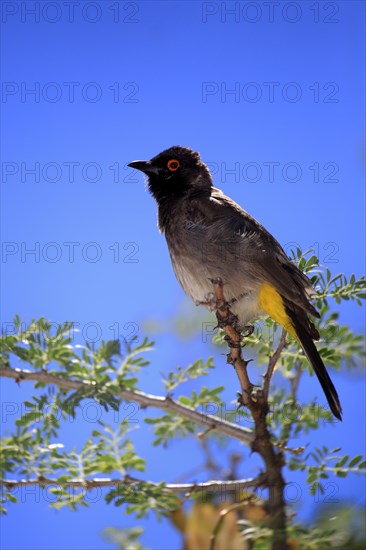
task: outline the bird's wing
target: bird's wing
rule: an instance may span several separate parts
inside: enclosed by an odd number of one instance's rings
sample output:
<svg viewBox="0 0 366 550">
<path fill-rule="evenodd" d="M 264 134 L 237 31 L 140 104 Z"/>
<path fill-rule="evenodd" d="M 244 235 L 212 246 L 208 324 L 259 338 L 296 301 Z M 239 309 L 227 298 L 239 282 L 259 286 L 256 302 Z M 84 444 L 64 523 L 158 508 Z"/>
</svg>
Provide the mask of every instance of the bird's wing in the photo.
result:
<svg viewBox="0 0 366 550">
<path fill-rule="evenodd" d="M 187 202 L 186 218 L 192 229 L 198 233 L 204 231 L 209 242 L 221 244 L 230 253 L 236 264 L 237 269 L 245 271 L 246 279 L 250 278 L 255 282 L 260 283 L 267 282 L 286 299 L 315 316 L 319 316 L 316 310 L 309 301 L 309 297 L 315 292 L 308 278 L 290 261 L 279 243 L 261 224 L 246 212 L 236 203 L 216 188 L 211 188 L 210 192 L 191 197 Z"/>
</svg>

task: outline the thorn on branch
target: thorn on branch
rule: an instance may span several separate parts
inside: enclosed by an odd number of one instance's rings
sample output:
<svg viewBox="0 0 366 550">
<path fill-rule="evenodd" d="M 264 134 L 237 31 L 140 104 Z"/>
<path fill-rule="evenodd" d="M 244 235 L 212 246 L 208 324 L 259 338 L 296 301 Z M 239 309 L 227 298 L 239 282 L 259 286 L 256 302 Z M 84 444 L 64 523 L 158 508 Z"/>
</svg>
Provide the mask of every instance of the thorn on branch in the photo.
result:
<svg viewBox="0 0 366 550">
<path fill-rule="evenodd" d="M 226 356 L 226 363 L 229 364 L 233 364 L 233 360 L 231 356 L 231 353 L 227 353 Z"/>
<path fill-rule="evenodd" d="M 246 333 L 244 333 L 244 336 L 245 338 L 251 336 L 253 334 L 254 330 L 254 326 L 252 325 L 247 325 L 245 326 L 244 327 L 244 331 L 246 331 Z"/>
<path fill-rule="evenodd" d="M 238 392 L 237 393 L 237 397 L 238 409 L 240 409 L 242 407 L 246 406 L 246 404 L 243 398 L 243 397 L 242 393 Z"/>
<path fill-rule="evenodd" d="M 197 433 L 197 438 L 202 439 L 210 432 L 216 428 L 216 426 L 214 423 L 213 425 L 209 427 L 203 432 L 201 432 Z"/>
</svg>

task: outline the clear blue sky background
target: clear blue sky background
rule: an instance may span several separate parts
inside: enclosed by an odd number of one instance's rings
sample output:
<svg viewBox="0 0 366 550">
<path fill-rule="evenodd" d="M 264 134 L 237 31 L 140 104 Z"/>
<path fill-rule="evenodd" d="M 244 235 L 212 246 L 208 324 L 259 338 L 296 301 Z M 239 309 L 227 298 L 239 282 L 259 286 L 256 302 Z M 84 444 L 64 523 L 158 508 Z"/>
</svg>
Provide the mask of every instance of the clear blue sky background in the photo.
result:
<svg viewBox="0 0 366 550">
<path fill-rule="evenodd" d="M 122 337 L 134 330 L 144 336 L 143 320 L 173 318 L 185 297 L 173 275 L 165 242 L 156 229 L 156 206 L 144 188 L 143 177 L 125 167 L 132 159 L 149 158 L 172 144 L 187 145 L 201 152 L 202 158 L 213 165 L 215 183 L 261 221 L 284 245 L 295 242 L 305 250 L 316 243 L 321 261 L 332 270 L 361 275 L 364 271 L 364 3 L 360 1 L 276 3 L 272 16 L 265 2 L 236 2 L 241 10 L 233 15 L 226 12 L 235 2 L 116 2 L 108 1 L 75 4 L 73 16 L 64 2 L 38 3 L 39 15 L 26 12 L 35 2 L 3 2 L 2 73 L 3 82 L 2 107 L 2 241 L 9 243 L 2 257 L 2 323 L 10 322 L 16 312 L 26 321 L 42 315 L 54 322 L 74 320 L 89 338 L 113 339 L 116 324 Z M 5 549 L 101 549 L 110 547 L 98 535 L 105 526 L 127 527 L 138 522 L 102 501 L 77 513 L 49 509 L 45 500 L 28 493 L 3 522 L 2 543 Z M 238 390 L 234 375 L 229 377 L 218 351 L 197 337 L 187 343 L 177 338 L 169 328 L 158 336 L 151 367 L 142 374 L 141 390 L 162 392 L 160 373 L 215 353 L 217 367 L 209 382 L 212 387 L 225 381 L 228 403 Z M 364 378 L 342 372 L 333 375 L 344 407 L 344 423 L 312 435 L 314 445 L 341 446 L 352 455 L 364 452 Z M 146 479 L 171 481 L 203 461 L 197 441 L 174 442 L 167 450 L 151 448 L 152 434 L 143 427 L 135 436 L 137 451 L 151 459 Z M 153 516 L 137 523 L 147 528 L 143 541 L 153 548 L 179 548 L 179 537 L 167 521 L 157 524 Z M 96 425 L 83 419 L 64 426 L 60 436 L 68 449 L 78 445 Z M 363 504 L 365 484 L 358 478 L 337 481 L 337 498 Z M 32 392 L 30 387 L 1 380 L 2 400 L 20 405 Z M 362 332 L 364 312 L 353 303 L 341 304 L 341 320 Z M 300 518 L 310 518 L 315 505 L 300 477 L 292 476 L 302 490 L 298 505 Z M 301 395 L 304 400 L 314 395 L 324 399 L 314 378 L 304 377 Z M 240 476 L 255 475 L 257 461 L 241 467 Z M 69 260 L 70 242 L 75 242 L 74 261 Z M 24 252 L 38 247 L 39 257 Z M 113 418 L 103 412 L 101 420 L 113 422 Z M 188 306 L 185 315 L 196 313 L 194 306 Z M 198 382 L 187 385 L 187 392 L 199 386 Z M 36 166 L 39 176 L 25 171 Z M 231 448 L 249 454 L 234 443 Z M 90 323 L 99 324 L 99 334 Z M 239 175 L 227 172 L 235 167 Z"/>
</svg>

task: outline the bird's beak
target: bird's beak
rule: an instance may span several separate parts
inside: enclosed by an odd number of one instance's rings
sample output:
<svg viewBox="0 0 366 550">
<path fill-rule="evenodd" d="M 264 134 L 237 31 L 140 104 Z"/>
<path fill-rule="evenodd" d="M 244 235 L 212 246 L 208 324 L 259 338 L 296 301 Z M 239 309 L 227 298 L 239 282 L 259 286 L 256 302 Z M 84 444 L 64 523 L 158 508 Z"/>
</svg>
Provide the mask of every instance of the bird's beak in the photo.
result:
<svg viewBox="0 0 366 550">
<path fill-rule="evenodd" d="M 159 171 L 158 167 L 152 165 L 150 161 L 143 161 L 137 160 L 139 161 L 134 161 L 128 164 L 129 167 L 139 170 L 148 175 L 158 175 Z"/>
</svg>

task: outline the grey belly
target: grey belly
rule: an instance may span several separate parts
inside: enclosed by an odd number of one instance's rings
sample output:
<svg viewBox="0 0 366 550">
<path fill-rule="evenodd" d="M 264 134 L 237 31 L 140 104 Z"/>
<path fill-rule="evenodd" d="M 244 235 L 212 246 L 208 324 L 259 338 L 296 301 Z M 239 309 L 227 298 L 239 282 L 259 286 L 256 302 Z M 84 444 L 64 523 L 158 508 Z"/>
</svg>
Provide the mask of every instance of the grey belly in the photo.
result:
<svg viewBox="0 0 366 550">
<path fill-rule="evenodd" d="M 173 268 L 177 278 L 186 294 L 196 302 L 205 302 L 207 295 L 213 291 L 212 279 L 220 277 L 224 284 L 224 298 L 229 301 L 235 298 L 236 302 L 231 306 L 231 310 L 238 316 L 241 324 L 245 325 L 251 322 L 263 313 L 258 306 L 258 296 L 259 286 L 245 276 L 245 269 L 241 269 L 240 263 L 218 255 L 206 255 L 192 248 L 189 253 L 182 246 L 179 251 L 174 247 L 169 247 Z"/>
</svg>

